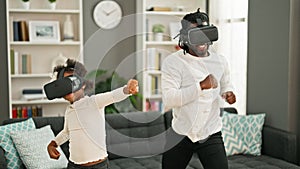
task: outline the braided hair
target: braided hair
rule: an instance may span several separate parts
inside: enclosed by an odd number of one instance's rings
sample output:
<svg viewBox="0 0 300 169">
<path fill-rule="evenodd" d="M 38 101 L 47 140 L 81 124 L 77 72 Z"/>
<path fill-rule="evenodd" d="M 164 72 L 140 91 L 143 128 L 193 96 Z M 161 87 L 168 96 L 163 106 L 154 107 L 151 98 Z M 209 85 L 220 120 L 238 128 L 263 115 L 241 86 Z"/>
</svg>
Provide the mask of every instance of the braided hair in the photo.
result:
<svg viewBox="0 0 300 169">
<path fill-rule="evenodd" d="M 64 65 L 58 65 L 53 69 L 53 73 L 57 72 L 56 79 L 60 78 L 59 77 L 60 72 L 64 70 L 65 72 L 69 72 L 75 74 L 83 79 L 86 75 L 87 74 L 87 70 L 83 64 L 73 59 L 70 59 L 69 57 Z M 85 93 L 89 94 L 92 93 L 93 85 L 93 83 L 91 81 L 85 80 L 84 81 L 85 86 L 86 84 Z"/>
</svg>

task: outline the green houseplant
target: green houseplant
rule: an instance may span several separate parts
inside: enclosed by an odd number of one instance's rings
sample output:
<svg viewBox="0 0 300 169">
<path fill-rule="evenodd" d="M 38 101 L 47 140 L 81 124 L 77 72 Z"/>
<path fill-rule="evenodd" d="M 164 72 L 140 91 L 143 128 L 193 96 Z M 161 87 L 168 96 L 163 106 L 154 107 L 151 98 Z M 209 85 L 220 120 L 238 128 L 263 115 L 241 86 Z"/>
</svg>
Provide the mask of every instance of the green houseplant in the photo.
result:
<svg viewBox="0 0 300 169">
<path fill-rule="evenodd" d="M 161 24 L 154 24 L 152 28 L 152 32 L 155 33 L 163 33 L 165 30 L 165 26 Z"/>
<path fill-rule="evenodd" d="M 165 26 L 161 24 L 154 24 L 152 27 L 152 31 L 154 36 L 154 40 L 157 41 L 163 41 L 163 34 L 165 31 Z"/>
<path fill-rule="evenodd" d="M 120 87 L 124 86 L 127 82 L 128 81 L 121 77 L 115 72 L 114 72 L 110 74 L 107 70 L 98 69 L 92 71 L 87 74 L 86 79 L 93 81 L 95 86 L 93 91 L 91 92 L 96 94 L 101 93 L 107 92 Z M 139 92 L 138 94 L 129 96 L 129 100 L 130 104 L 129 105 L 127 101 L 122 101 L 122 103 L 117 103 L 118 106 L 116 108 L 115 104 L 112 104 L 105 107 L 105 113 L 107 114 L 118 113 L 126 111 L 141 111 L 142 109 L 142 96 Z"/>
<path fill-rule="evenodd" d="M 55 3 L 57 1 L 55 0 L 47 0 L 51 3 Z"/>
</svg>

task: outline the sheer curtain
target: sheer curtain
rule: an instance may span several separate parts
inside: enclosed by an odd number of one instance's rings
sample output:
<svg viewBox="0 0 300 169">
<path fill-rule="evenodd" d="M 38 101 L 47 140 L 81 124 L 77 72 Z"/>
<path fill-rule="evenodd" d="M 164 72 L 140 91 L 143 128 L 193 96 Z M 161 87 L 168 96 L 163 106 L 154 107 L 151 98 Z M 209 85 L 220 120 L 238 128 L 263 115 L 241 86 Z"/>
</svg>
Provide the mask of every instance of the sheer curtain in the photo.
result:
<svg viewBox="0 0 300 169">
<path fill-rule="evenodd" d="M 218 27 L 219 35 L 219 40 L 214 43 L 213 47 L 218 53 L 227 57 L 229 63 L 231 68 L 232 81 L 235 88 L 235 93 L 237 98 L 237 102 L 233 105 L 225 104 L 224 107 L 234 107 L 238 110 L 239 114 L 246 114 L 246 110 L 247 72 L 247 32 L 248 0 L 209 0 L 209 11 L 210 23 L 215 25 Z"/>
</svg>

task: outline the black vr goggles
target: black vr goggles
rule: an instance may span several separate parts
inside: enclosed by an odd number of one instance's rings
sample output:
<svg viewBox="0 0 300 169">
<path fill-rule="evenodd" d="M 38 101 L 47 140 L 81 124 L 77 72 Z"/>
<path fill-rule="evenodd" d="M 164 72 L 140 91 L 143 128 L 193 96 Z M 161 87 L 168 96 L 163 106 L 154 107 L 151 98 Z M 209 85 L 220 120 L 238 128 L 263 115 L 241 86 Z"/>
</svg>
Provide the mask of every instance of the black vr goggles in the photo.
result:
<svg viewBox="0 0 300 169">
<path fill-rule="evenodd" d="M 182 43 L 186 45 L 193 45 L 212 44 L 212 42 L 219 40 L 218 39 L 218 31 L 217 27 L 214 26 L 209 24 L 209 18 L 207 14 L 202 12 L 201 13 L 199 8 L 198 11 L 193 15 L 196 15 L 197 19 L 196 20 L 197 26 L 195 27 L 188 27 L 193 24 L 189 21 L 183 20 L 181 22 L 183 26 L 183 29 L 181 29 L 179 35 L 180 35 L 179 42 L 180 43 Z"/>
<path fill-rule="evenodd" d="M 186 35 L 186 39 L 182 39 L 184 40 L 183 42 L 188 44 L 191 45 L 197 45 L 206 44 L 206 43 L 210 44 L 213 42 L 218 40 L 218 31 L 216 27 L 214 26 L 207 26 L 205 27 L 198 27 L 192 28 L 188 30 L 187 31 Z"/>
<path fill-rule="evenodd" d="M 84 82 L 82 78 L 76 75 L 72 75 L 64 77 L 63 78 L 64 71 L 65 73 L 65 68 L 59 72 L 58 79 L 45 85 L 44 86 L 44 90 L 47 97 L 50 100 L 57 98 L 61 98 L 68 94 L 75 92 L 82 88 Z"/>
</svg>

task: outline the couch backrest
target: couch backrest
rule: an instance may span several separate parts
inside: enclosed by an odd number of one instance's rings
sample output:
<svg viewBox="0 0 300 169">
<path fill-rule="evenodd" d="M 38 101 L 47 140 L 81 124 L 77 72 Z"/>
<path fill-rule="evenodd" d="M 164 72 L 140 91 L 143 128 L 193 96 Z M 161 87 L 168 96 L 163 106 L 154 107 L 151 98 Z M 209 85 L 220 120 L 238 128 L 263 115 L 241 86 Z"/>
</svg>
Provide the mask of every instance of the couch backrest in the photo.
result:
<svg viewBox="0 0 300 169">
<path fill-rule="evenodd" d="M 163 147 L 161 147 L 165 145 L 161 142 L 164 141 L 164 131 L 166 130 L 165 123 L 164 115 L 159 112 L 128 112 L 130 113 L 125 113 L 106 115 L 107 144 L 109 153 L 109 158 L 112 159 L 123 157 L 141 157 L 154 155 L 162 153 Z"/>
</svg>

